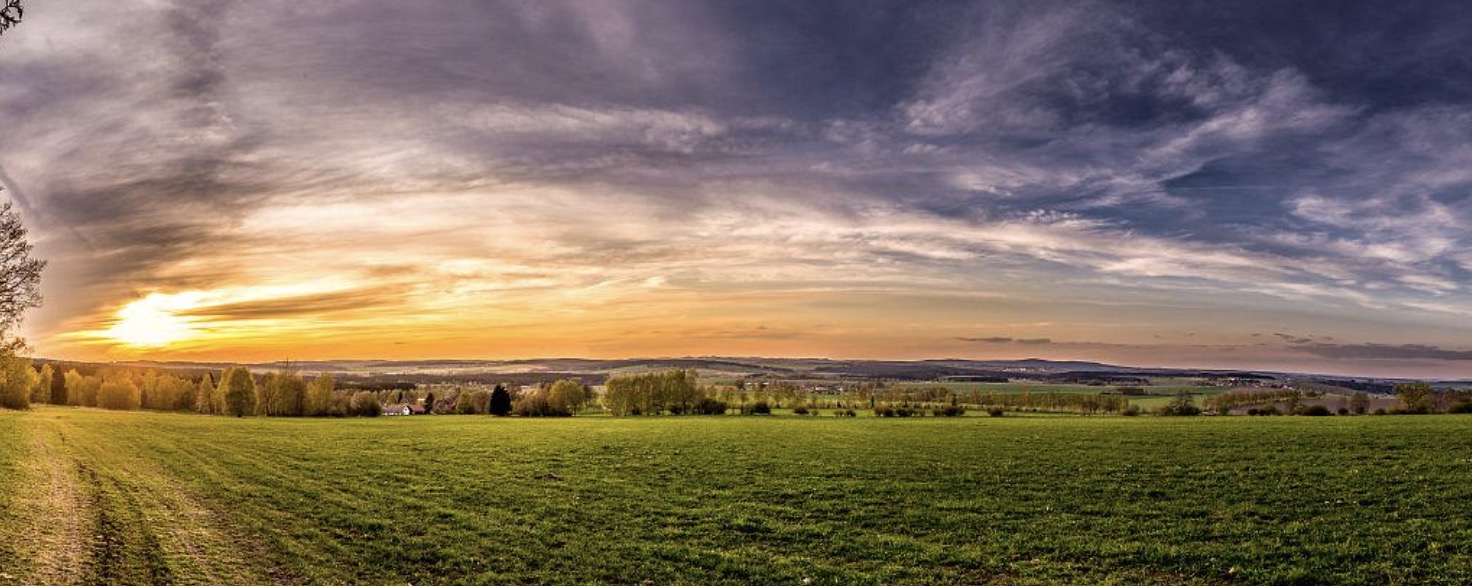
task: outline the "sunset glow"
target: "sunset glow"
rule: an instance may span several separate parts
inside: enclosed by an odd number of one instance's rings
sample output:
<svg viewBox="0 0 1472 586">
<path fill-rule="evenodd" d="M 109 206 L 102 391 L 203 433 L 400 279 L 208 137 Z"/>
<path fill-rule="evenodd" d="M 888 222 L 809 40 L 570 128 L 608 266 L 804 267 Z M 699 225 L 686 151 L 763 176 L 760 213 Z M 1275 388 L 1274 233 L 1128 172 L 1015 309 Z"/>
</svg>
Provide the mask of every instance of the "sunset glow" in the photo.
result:
<svg viewBox="0 0 1472 586">
<path fill-rule="evenodd" d="M 1424 50 L 1416 39 L 1467 39 L 1472 23 L 1407 9 L 1403 38 L 1372 35 L 1354 49 L 1316 31 L 1372 30 L 1380 16 L 1351 7 L 1297 15 L 1266 6 L 1229 12 L 1167 3 L 896 3 L 885 11 L 822 3 L 783 10 L 697 2 L 460 3 L 426 9 L 402 3 L 248 3 L 215 10 L 184 4 L 75 1 L 58 11 L 37 7 L 0 48 L 0 179 L 49 265 L 42 284 L 47 304 L 28 318 L 24 332 L 39 355 L 82 360 L 259 360 L 333 358 L 484 358 L 757 355 L 889 358 L 1055 358 L 1175 366 L 1472 376 L 1472 173 L 1472 101 L 1464 52 Z M 1258 30 L 1262 18 L 1286 19 L 1297 34 Z M 1185 31 L 1255 31 L 1242 37 Z M 1385 55 L 1418 56 L 1398 66 Z"/>
<path fill-rule="evenodd" d="M 188 308 L 174 298 L 155 294 L 129 304 L 118 310 L 116 323 L 104 333 L 109 339 L 127 346 L 142 348 L 157 348 L 188 339 L 196 333 L 189 320 L 180 316 L 176 312 Z"/>
</svg>

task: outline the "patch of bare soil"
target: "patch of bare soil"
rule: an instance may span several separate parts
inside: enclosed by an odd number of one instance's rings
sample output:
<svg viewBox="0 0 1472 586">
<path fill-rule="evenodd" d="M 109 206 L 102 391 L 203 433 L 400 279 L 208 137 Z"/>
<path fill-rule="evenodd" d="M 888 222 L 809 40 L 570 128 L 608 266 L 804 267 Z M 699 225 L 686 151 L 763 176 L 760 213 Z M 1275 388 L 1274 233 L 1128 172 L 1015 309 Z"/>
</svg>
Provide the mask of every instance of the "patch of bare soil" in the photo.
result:
<svg viewBox="0 0 1472 586">
<path fill-rule="evenodd" d="M 30 537 L 15 545 L 18 556 L 31 564 L 24 572 L 24 583 L 44 586 L 80 584 L 85 572 L 93 530 L 94 515 L 90 514 L 90 502 L 80 483 L 77 463 L 65 454 L 60 445 L 65 439 L 59 431 L 42 425 L 29 425 L 31 455 L 22 466 L 24 480 L 17 485 L 20 489 L 13 503 L 21 520 L 22 534 Z"/>
</svg>

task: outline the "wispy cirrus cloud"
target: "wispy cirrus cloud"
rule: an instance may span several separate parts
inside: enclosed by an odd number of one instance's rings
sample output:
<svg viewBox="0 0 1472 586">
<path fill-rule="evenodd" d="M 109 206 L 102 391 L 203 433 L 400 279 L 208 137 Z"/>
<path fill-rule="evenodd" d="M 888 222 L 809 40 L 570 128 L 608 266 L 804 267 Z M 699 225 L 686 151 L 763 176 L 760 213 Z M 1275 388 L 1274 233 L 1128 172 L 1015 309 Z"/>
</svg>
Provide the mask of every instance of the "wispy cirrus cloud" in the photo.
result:
<svg viewBox="0 0 1472 586">
<path fill-rule="evenodd" d="M 704 2 L 621 1 L 592 4 L 448 3 L 409 6 L 372 0 L 309 6 L 284 2 L 114 3 L 82 1 L 39 8 L 0 45 L 0 156 L 11 192 L 29 197 L 28 221 L 52 265 L 46 284 L 51 303 L 31 324 L 42 351 L 98 357 L 105 346 L 72 347 L 62 333 L 104 325 L 131 299 L 192 292 L 219 303 L 185 312 L 243 336 L 223 352 L 239 353 L 267 332 L 252 325 L 293 319 L 340 333 L 354 353 L 383 352 L 384 322 L 446 329 L 430 315 L 455 314 L 468 324 L 453 335 L 502 351 L 519 337 L 553 350 L 555 339 L 630 340 L 679 315 L 711 354 L 748 340 L 870 355 L 919 355 L 1033 342 L 1051 352 L 1087 348 L 1048 340 L 1096 340 L 1100 352 L 1201 330 L 1217 345 L 1250 344 L 1250 332 L 1331 322 L 1338 340 L 1386 340 L 1451 349 L 1468 333 L 1445 316 L 1472 314 L 1472 246 L 1459 228 L 1472 216 L 1472 104 L 1466 63 L 1449 50 L 1468 38 L 1469 10 L 1448 4 L 1394 11 L 1410 35 L 1387 40 L 1366 8 L 1286 9 L 1252 3 L 1230 13 L 1190 5 L 1150 6 L 1117 2 L 907 2 L 756 7 Z M 1016 322 L 1054 323 L 1001 343 L 967 335 Z M 1103 307 L 1130 307 L 1131 323 L 1101 327 Z M 617 352 L 615 345 L 573 345 L 556 353 Z M 290 292 L 293 282 L 336 282 L 328 291 Z M 752 324 L 820 334 L 774 338 Z M 1345 50 L 1330 28 L 1377 50 Z M 1357 358 L 1337 350 L 1303 354 L 1330 361 Z M 651 333 L 632 347 L 662 351 Z M 1277 20 L 1330 26 L 1261 27 Z M 223 301 L 242 289 L 260 296 Z"/>
</svg>

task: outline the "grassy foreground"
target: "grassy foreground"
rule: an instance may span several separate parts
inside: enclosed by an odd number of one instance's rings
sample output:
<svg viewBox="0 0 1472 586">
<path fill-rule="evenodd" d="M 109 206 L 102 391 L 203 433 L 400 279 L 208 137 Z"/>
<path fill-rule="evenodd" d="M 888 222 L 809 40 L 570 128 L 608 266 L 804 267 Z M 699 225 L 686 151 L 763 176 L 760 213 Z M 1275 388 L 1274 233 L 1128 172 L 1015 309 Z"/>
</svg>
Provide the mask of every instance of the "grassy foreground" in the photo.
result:
<svg viewBox="0 0 1472 586">
<path fill-rule="evenodd" d="M 682 584 L 1458 584 L 1472 580 L 1472 417 L 847 419 L 831 418 L 661 418 L 533 420 L 446 416 L 368 420 L 268 420 L 51 408 L 0 416 L 0 584 Z"/>
</svg>

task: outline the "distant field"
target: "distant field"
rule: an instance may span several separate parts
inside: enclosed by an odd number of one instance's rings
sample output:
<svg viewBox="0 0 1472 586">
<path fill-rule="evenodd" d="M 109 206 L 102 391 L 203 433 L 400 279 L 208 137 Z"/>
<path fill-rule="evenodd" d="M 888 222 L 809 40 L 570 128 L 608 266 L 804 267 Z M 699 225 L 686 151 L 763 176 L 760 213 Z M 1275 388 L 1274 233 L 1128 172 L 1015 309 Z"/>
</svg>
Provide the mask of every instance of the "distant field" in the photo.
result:
<svg viewBox="0 0 1472 586">
<path fill-rule="evenodd" d="M 976 391 L 1001 393 L 1044 392 L 1098 394 L 1128 385 L 1113 385 L 1101 386 L 1078 384 L 1062 384 L 1043 382 L 1011 381 L 1003 383 L 971 382 L 913 382 L 897 383 L 901 387 L 917 387 L 921 388 L 940 386 L 956 392 Z M 1161 384 L 1142 387 L 1145 392 L 1151 395 L 1174 395 L 1182 391 L 1200 395 L 1216 394 L 1228 391 L 1230 387 L 1184 384 Z"/>
<path fill-rule="evenodd" d="M 988 418 L 862 419 L 775 417 L 504 419 L 450 416 L 362 420 L 248 419 L 50 408 L 24 414 L 0 413 L 0 487 L 5 489 L 0 526 L 0 584 L 712 584 L 1329 584 L 1455 584 L 1472 582 L 1472 417 L 1190 418 Z"/>
</svg>

